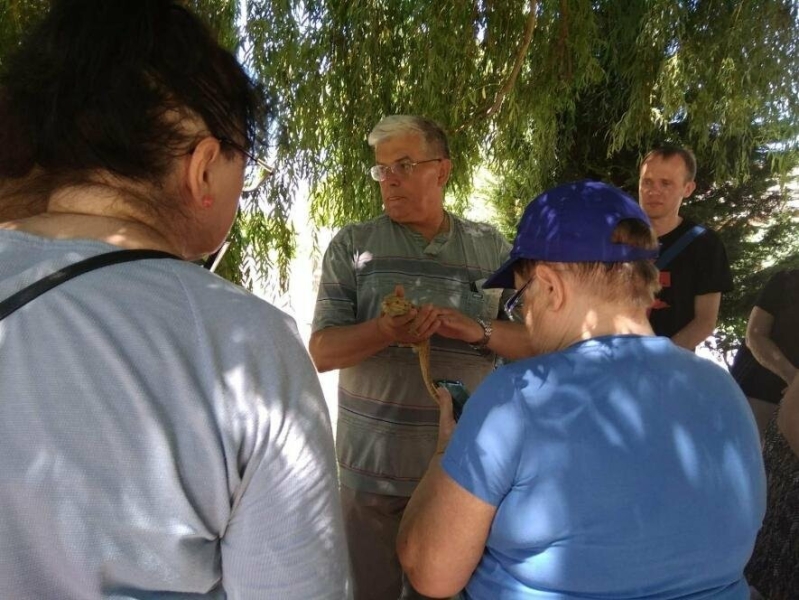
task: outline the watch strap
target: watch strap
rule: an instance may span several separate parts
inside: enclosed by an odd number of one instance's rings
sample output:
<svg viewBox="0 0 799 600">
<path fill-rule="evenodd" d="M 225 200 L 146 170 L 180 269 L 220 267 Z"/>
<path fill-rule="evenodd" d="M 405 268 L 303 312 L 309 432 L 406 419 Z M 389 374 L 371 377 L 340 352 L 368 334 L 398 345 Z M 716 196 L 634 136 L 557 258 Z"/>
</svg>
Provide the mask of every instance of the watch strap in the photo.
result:
<svg viewBox="0 0 799 600">
<path fill-rule="evenodd" d="M 487 321 L 478 316 L 475 320 L 483 329 L 483 337 L 477 342 L 469 344 L 473 349 L 481 351 L 486 351 L 493 331 L 493 325 L 491 321 Z"/>
</svg>

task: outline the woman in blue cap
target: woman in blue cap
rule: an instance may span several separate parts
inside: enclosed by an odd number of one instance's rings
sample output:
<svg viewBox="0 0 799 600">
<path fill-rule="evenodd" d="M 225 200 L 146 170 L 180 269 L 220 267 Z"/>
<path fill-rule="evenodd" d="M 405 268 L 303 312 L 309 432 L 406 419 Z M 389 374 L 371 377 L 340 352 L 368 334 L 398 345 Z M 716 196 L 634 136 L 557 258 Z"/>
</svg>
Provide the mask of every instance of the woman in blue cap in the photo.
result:
<svg viewBox="0 0 799 600">
<path fill-rule="evenodd" d="M 510 258 L 486 283 L 487 287 L 516 287 L 518 293 L 505 305 L 508 315 L 524 319 L 537 355 L 500 368 L 476 390 L 455 428 L 449 395 L 440 390 L 440 449 L 405 512 L 397 545 L 401 561 L 415 588 L 428 596 L 450 596 L 463 588 L 466 599 L 688 598 L 744 599 L 750 596 L 743 572 L 764 513 L 765 485 L 757 431 L 743 395 L 725 370 L 653 334 L 646 317 L 659 280 L 653 262 L 658 245 L 643 211 L 624 193 L 603 183 L 583 182 L 561 185 L 540 195 L 525 209 Z"/>
</svg>

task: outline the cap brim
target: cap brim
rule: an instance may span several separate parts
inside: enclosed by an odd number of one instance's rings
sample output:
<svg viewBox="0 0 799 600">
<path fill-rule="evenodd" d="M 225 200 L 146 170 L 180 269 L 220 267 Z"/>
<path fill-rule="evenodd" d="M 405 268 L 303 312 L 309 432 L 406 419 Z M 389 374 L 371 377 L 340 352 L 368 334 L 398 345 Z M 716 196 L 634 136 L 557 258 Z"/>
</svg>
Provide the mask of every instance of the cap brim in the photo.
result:
<svg viewBox="0 0 799 600">
<path fill-rule="evenodd" d="M 519 259 L 515 257 L 511 257 L 492 275 L 483 283 L 482 288 L 485 289 L 499 288 L 506 289 L 513 289 L 515 286 L 514 273 L 513 266 Z"/>
</svg>

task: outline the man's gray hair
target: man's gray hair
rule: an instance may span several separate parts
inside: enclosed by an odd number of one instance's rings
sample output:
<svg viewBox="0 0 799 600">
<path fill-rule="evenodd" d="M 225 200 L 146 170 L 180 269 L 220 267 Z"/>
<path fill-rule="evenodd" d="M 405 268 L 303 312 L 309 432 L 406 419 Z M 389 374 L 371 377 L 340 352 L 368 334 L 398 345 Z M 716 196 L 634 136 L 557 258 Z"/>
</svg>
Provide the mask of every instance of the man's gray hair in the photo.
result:
<svg viewBox="0 0 799 600">
<path fill-rule="evenodd" d="M 449 146 L 446 134 L 442 128 L 432 120 L 416 115 L 388 115 L 378 122 L 368 136 L 368 145 L 374 147 L 386 140 L 400 135 L 415 134 L 421 135 L 429 149 L 436 151 L 441 157 L 450 158 Z"/>
</svg>

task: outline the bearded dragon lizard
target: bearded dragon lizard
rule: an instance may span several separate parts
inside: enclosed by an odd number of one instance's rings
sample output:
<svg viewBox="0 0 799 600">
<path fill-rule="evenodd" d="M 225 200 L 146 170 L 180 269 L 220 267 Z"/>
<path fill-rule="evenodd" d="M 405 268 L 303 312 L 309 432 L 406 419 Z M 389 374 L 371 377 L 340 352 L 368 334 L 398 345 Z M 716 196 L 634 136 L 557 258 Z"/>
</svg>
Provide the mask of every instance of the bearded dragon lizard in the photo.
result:
<svg viewBox="0 0 799 600">
<path fill-rule="evenodd" d="M 436 388 L 432 381 L 430 374 L 430 341 L 427 339 L 422 342 L 410 344 L 414 351 L 418 355 L 423 381 L 428 392 L 435 401 L 437 399 Z M 406 314 L 417 306 L 403 297 L 395 294 L 388 294 L 382 301 L 381 308 L 384 313 L 390 316 L 398 316 Z"/>
</svg>

